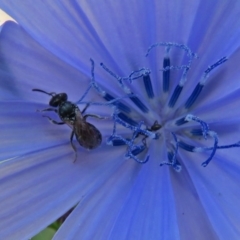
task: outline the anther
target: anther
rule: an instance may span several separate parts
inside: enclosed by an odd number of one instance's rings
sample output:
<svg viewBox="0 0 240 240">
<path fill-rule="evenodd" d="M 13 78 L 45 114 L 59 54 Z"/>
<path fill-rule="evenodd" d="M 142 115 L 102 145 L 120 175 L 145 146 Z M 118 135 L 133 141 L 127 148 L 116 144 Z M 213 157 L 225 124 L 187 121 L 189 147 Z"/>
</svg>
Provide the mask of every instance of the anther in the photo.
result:
<svg viewBox="0 0 240 240">
<path fill-rule="evenodd" d="M 149 110 L 137 96 L 132 96 L 134 97 L 129 97 L 132 101 L 141 111 L 145 113 L 149 112 Z"/>
<path fill-rule="evenodd" d="M 152 99 L 154 98 L 154 93 L 151 81 L 150 75 L 144 75 L 143 78 L 143 80 L 146 92 L 149 98 Z"/>
<path fill-rule="evenodd" d="M 125 114 L 121 112 L 117 114 L 118 118 L 123 121 L 131 125 L 136 126 L 137 126 L 138 123 L 129 117 Z"/>
<path fill-rule="evenodd" d="M 171 109 L 172 108 L 175 106 L 176 102 L 178 99 L 183 88 L 183 86 L 177 85 L 169 101 L 168 105 Z"/>
<path fill-rule="evenodd" d="M 169 87 L 170 75 L 170 69 L 169 69 L 165 71 L 163 71 L 163 92 L 165 92 L 165 93 L 169 91 Z M 165 69 L 166 67 L 170 67 L 170 60 L 169 56 L 165 56 L 163 62 L 163 68 Z"/>
<path fill-rule="evenodd" d="M 200 94 L 211 71 L 222 64 L 228 60 L 226 57 L 222 57 L 222 58 L 207 68 L 204 72 L 203 76 L 200 81 L 196 86 L 189 98 L 187 100 L 185 104 L 185 108 L 188 109 L 192 106 Z"/>
</svg>

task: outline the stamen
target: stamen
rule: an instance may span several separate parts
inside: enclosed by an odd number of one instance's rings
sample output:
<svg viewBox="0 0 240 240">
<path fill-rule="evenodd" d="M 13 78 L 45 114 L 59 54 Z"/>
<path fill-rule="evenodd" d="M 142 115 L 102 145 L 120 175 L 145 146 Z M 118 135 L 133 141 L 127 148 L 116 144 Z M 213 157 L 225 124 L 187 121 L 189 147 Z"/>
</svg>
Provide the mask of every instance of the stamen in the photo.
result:
<svg viewBox="0 0 240 240">
<path fill-rule="evenodd" d="M 206 77 L 213 69 L 214 69 L 228 60 L 227 57 L 223 57 L 216 62 L 207 68 L 204 73 Z"/>
<path fill-rule="evenodd" d="M 169 87 L 170 75 L 170 69 L 169 69 L 165 71 L 163 71 L 163 92 L 165 92 L 165 93 L 169 91 Z M 167 55 L 167 57 L 164 57 L 163 63 L 163 67 L 164 69 L 168 67 L 170 67 L 170 59 Z"/>
<path fill-rule="evenodd" d="M 239 142 L 232 144 L 228 145 L 218 146 L 217 149 L 224 149 L 231 148 L 240 147 L 240 140 Z M 211 150 L 213 149 L 208 149 Z"/>
<path fill-rule="evenodd" d="M 154 96 L 153 90 L 152 87 L 150 76 L 149 76 L 151 72 L 149 69 L 145 68 L 142 68 L 138 70 L 132 72 L 128 77 L 122 78 L 124 80 L 128 80 L 131 84 L 132 82 L 132 81 L 137 79 L 141 77 L 143 77 L 143 79 L 145 87 L 147 93 L 149 98 L 153 98 Z M 130 97 L 130 98 L 136 106 L 140 109 L 145 113 L 149 112 L 149 110 L 141 101 L 137 96 L 132 96 L 134 97 Z"/>
<path fill-rule="evenodd" d="M 151 78 L 150 80 L 150 75 L 145 75 L 144 77 L 143 75 L 143 80 L 146 92 L 149 98 L 152 99 L 154 98 L 154 92 L 152 87 Z"/>
<path fill-rule="evenodd" d="M 121 146 L 128 145 L 128 144 L 131 140 L 130 138 L 126 138 L 126 139 L 121 136 L 114 134 L 113 134 L 107 139 L 107 143 L 108 145 L 117 146 Z"/>
<path fill-rule="evenodd" d="M 179 140 L 178 146 L 179 144 L 179 147 L 185 150 L 190 152 L 194 152 L 194 149 L 197 147 L 188 144 L 184 142 L 180 141 Z"/>
<path fill-rule="evenodd" d="M 214 156 L 216 152 L 216 150 L 225 147 L 239 147 L 240 145 L 236 144 L 235 144 L 228 146 L 221 146 L 223 147 L 218 146 L 218 137 L 216 133 L 212 131 L 208 131 L 207 134 L 213 138 L 214 138 L 214 146 L 209 148 L 205 147 L 197 147 L 193 146 L 181 141 L 179 141 L 179 147 L 180 147 L 185 150 L 191 152 L 203 152 L 211 150 L 212 152 L 207 160 L 202 163 L 202 166 L 205 167 L 207 166 Z"/>
<path fill-rule="evenodd" d="M 76 103 L 76 104 L 80 104 L 84 98 L 85 98 L 87 94 L 90 90 L 92 87 L 92 85 L 90 84 L 83 95 L 82 96 Z"/>
<path fill-rule="evenodd" d="M 133 82 L 131 81 L 138 79 L 147 75 L 150 75 L 151 71 L 147 68 L 141 68 L 141 69 L 134 71 L 127 77 L 122 78 L 125 80 L 127 80 L 131 83 Z"/>
<path fill-rule="evenodd" d="M 135 146 L 134 150 L 130 151 L 128 151 L 125 155 L 126 158 L 130 158 L 135 160 L 137 162 L 143 164 L 147 162 L 148 162 L 150 156 L 149 155 L 144 159 L 146 160 L 141 160 L 137 157 L 136 156 L 145 150 L 145 147 L 143 146 Z"/>
<path fill-rule="evenodd" d="M 111 140 L 111 145 L 114 146 L 121 146 L 126 145 L 126 142 L 121 139 L 115 139 Z"/>
<path fill-rule="evenodd" d="M 176 163 L 174 169 L 175 170 L 178 172 L 180 172 L 182 168 L 181 165 L 177 159 L 176 158 Z M 172 161 L 174 155 L 173 152 L 168 152 L 168 158 L 169 162 L 173 162 Z"/>
<path fill-rule="evenodd" d="M 101 62 L 102 68 L 115 78 L 127 96 L 117 97 L 106 92 L 97 85 L 94 78 L 94 63 L 91 59 L 92 65 L 92 79 L 91 84 L 86 91 L 81 99 L 81 104 L 83 99 L 92 87 L 108 102 L 104 103 L 97 103 L 93 102 L 88 104 L 99 105 L 115 105 L 112 116 L 113 122 L 113 130 L 112 135 L 108 138 L 107 143 L 113 146 L 126 146 L 125 158 L 130 158 L 141 164 L 147 162 L 150 157 L 147 153 L 147 149 L 146 138 L 159 139 L 160 134 L 157 130 L 164 128 L 161 134 L 168 136 L 169 126 L 165 128 L 165 122 L 160 124 L 156 120 L 151 127 L 145 125 L 144 121 L 138 115 L 137 119 L 133 118 L 134 114 L 127 114 L 131 112 L 131 108 L 120 102 L 124 98 L 129 98 L 144 114 L 150 111 L 141 98 L 134 94 L 130 88 L 133 81 L 142 78 L 146 93 L 149 99 L 155 98 L 154 91 L 150 76 L 151 70 L 144 68 L 134 71 L 126 77 L 120 77 L 109 69 Z M 187 80 L 187 75 L 191 67 L 192 62 L 197 56 L 186 45 L 168 42 L 160 42 L 149 47 L 146 55 L 147 57 L 152 49 L 160 46 L 165 47 L 165 55 L 163 61 L 163 68 L 161 69 L 163 76 L 163 81 L 162 85 L 164 94 L 163 100 L 160 105 L 169 97 L 168 109 L 164 109 L 161 113 L 163 115 L 171 110 L 175 106 L 178 99 Z M 160 166 L 167 165 L 172 166 L 175 171 L 180 172 L 182 168 L 177 158 L 179 147 L 189 152 L 197 153 L 210 151 L 207 159 L 202 164 L 203 168 L 207 166 L 213 158 L 218 149 L 224 149 L 236 147 L 240 147 L 240 141 L 234 144 L 218 146 L 218 137 L 216 132 L 210 131 L 208 124 L 192 114 L 188 114 L 176 121 L 174 129 L 191 121 L 197 122 L 202 127 L 190 130 L 186 130 L 189 136 L 189 132 L 194 136 L 203 136 L 205 140 L 209 137 L 213 138 L 214 142 L 211 147 L 197 147 L 178 140 L 177 135 L 173 132 L 171 132 L 174 141 L 167 142 L 167 146 L 170 148 L 168 152 L 167 161 L 160 163 Z M 210 73 L 216 68 L 228 60 L 224 57 L 205 69 L 203 76 L 195 87 L 193 91 L 185 103 L 185 109 L 189 109 L 194 104 L 201 92 Z M 174 47 L 183 51 L 188 57 L 187 62 L 183 65 L 175 66 L 171 66 L 169 52 Z M 181 70 L 182 74 L 179 82 L 173 91 L 172 96 L 167 96 L 170 89 L 170 70 Z M 125 138 L 117 133 L 117 124 L 118 124 L 130 130 L 130 137 Z M 167 117 L 172 115 L 163 116 L 163 121 L 168 120 Z M 180 134 L 184 133 L 184 129 Z"/>
<path fill-rule="evenodd" d="M 91 81 L 88 87 L 82 96 L 76 103 L 77 104 L 83 103 L 82 102 L 82 101 L 86 96 L 91 89 L 92 88 L 94 88 L 103 98 L 106 94 L 106 92 L 99 87 L 95 80 L 94 69 L 94 62 L 90 57 L 91 67 Z"/>
<path fill-rule="evenodd" d="M 184 70 L 182 71 L 187 72 L 189 70 L 189 66 L 188 65 L 184 65 L 176 66 L 170 65 L 172 66 L 168 66 L 164 68 L 161 68 L 160 71 L 176 70 Z"/>
<path fill-rule="evenodd" d="M 191 132 L 192 135 L 197 136 L 202 136 L 202 130 L 200 129 L 192 129 Z"/>
<path fill-rule="evenodd" d="M 176 162 L 176 158 L 178 151 L 178 141 L 176 135 L 177 134 L 174 134 L 173 132 L 171 133 L 175 141 L 175 150 L 174 154 L 172 158 L 172 162 L 173 168 L 175 166 Z"/>
<path fill-rule="evenodd" d="M 175 143 L 175 148 L 174 146 L 175 150 L 174 153 L 170 152 L 168 152 L 168 160 L 170 161 L 160 163 L 160 166 L 166 165 L 171 166 L 173 167 L 175 171 L 180 172 L 182 168 L 181 167 L 181 166 L 177 160 L 176 155 L 177 157 L 178 150 L 178 146 L 179 144 L 176 136 L 172 131 L 172 135 L 174 139 Z"/>
<path fill-rule="evenodd" d="M 188 122 L 186 119 L 186 117 L 184 117 L 180 119 L 175 122 L 176 125 L 179 126 L 184 124 Z M 202 135 L 202 132 L 201 133 Z"/>
<path fill-rule="evenodd" d="M 147 163 L 149 160 L 149 156 L 150 158 L 149 154 L 145 159 L 145 160 L 142 161 L 138 159 L 135 155 L 131 154 L 126 154 L 125 157 L 128 158 L 134 159 L 136 162 L 143 164 Z"/>
<path fill-rule="evenodd" d="M 203 88 L 208 77 L 210 72 L 217 67 L 227 61 L 227 59 L 226 57 L 222 57 L 222 58 L 210 66 L 205 70 L 202 78 L 199 83 L 198 83 L 190 96 L 187 100 L 185 104 L 185 108 L 188 109 L 192 106 L 200 94 Z"/>
<path fill-rule="evenodd" d="M 76 103 L 77 104 L 81 103 L 82 101 L 86 96 L 92 87 L 96 87 L 95 88 L 97 91 L 98 92 L 102 95 L 104 94 L 104 90 L 103 92 L 100 88 L 99 89 L 95 83 L 94 72 L 94 62 L 90 57 L 91 67 L 91 81 L 88 87 L 85 92 L 82 96 Z"/>
<path fill-rule="evenodd" d="M 117 80 L 120 86 L 127 94 L 131 94 L 131 92 L 129 88 L 123 84 L 123 81 L 124 79 L 118 76 L 109 69 L 102 63 L 100 63 L 100 66 L 107 72 Z"/>
<path fill-rule="evenodd" d="M 117 115 L 119 119 L 131 125 L 136 126 L 138 125 L 138 123 L 130 118 L 125 114 L 121 112 L 119 113 L 117 114 L 119 115 Z"/>
<path fill-rule="evenodd" d="M 136 106 L 145 113 L 149 112 L 149 110 L 142 102 L 137 96 L 132 96 L 134 97 L 129 97 Z"/>
<path fill-rule="evenodd" d="M 116 109 L 115 112 L 113 114 L 113 119 L 115 123 L 118 123 L 123 126 L 133 131 L 134 133 L 143 135 L 151 138 L 152 139 L 158 139 L 159 137 L 158 133 L 150 132 L 152 131 L 147 130 L 146 126 L 143 123 L 145 122 L 141 121 L 139 123 L 133 122 L 137 124 L 135 124 L 133 125 L 126 121 L 127 119 L 128 121 L 128 117 L 122 113 L 116 113 Z M 137 127 L 140 123 L 141 127 Z M 124 120 L 122 119 L 125 117 L 127 117 Z M 118 116 L 120 115 L 121 117 Z M 124 117 L 122 117 L 123 115 Z"/>
<path fill-rule="evenodd" d="M 129 143 L 129 147 L 127 153 L 126 152 L 125 157 L 129 157 L 134 159 L 136 161 L 140 163 L 146 163 L 148 161 L 149 157 L 149 156 L 143 161 L 139 160 L 136 156 L 143 152 L 146 148 L 146 146 L 145 137 L 143 141 L 142 139 L 142 144 L 138 145 L 136 145 L 134 144 L 134 140 L 138 137 L 139 133 L 140 130 L 143 124 L 143 120 L 142 122 L 141 120 L 136 128 L 136 129 L 133 133 L 133 135 L 131 141 Z"/>
<path fill-rule="evenodd" d="M 209 130 L 209 128 L 208 124 L 197 117 L 193 115 L 189 114 L 185 117 L 185 120 L 189 122 L 191 121 L 195 121 L 201 124 L 203 137 L 206 139 L 207 139 L 207 135 Z"/>
<path fill-rule="evenodd" d="M 136 126 L 131 139 L 125 138 L 124 138 L 121 136 L 116 134 L 116 122 L 114 122 L 113 133 L 106 142 L 110 145 L 117 146 L 114 144 L 128 145 L 128 149 L 125 155 L 126 158 L 131 158 L 138 162 L 139 163 L 146 163 L 149 159 L 149 154 L 143 161 L 141 160 L 137 157 L 136 156 L 143 152 L 146 148 L 146 144 L 145 139 L 142 140 L 142 144 L 138 145 L 134 144 L 134 140 L 139 136 L 139 134 L 141 131 L 143 123 L 143 121 L 140 121 L 138 125 Z"/>
<path fill-rule="evenodd" d="M 166 48 L 167 53 L 169 52 L 170 48 L 175 47 L 180 49 L 186 52 L 188 57 L 189 57 L 189 60 L 187 65 L 178 66 L 174 67 L 175 66 L 170 66 L 170 59 L 168 56 L 164 57 L 163 66 L 163 91 L 168 93 L 169 89 L 170 71 L 170 69 L 184 69 L 181 79 L 179 83 L 175 89 L 172 95 L 168 104 L 169 107 L 172 108 L 174 107 L 180 95 L 184 85 L 187 79 L 187 74 L 194 58 L 197 58 L 197 54 L 193 53 L 190 49 L 190 48 L 185 45 L 176 43 L 166 42 L 161 42 L 151 45 L 148 49 L 146 56 L 148 56 L 150 51 L 154 48 L 157 47 L 161 46 L 165 46 Z"/>
<path fill-rule="evenodd" d="M 107 93 L 99 86 L 95 80 L 94 73 L 94 62 L 90 57 L 91 65 L 91 81 L 88 87 L 81 98 L 75 103 L 78 104 L 82 104 L 95 105 L 104 106 L 113 105 L 117 105 L 119 109 L 127 113 L 131 113 L 131 109 L 127 106 L 119 101 L 123 99 L 124 98 L 128 98 L 132 95 L 123 96 L 118 98 L 114 98 L 113 96 L 108 93 Z M 94 88 L 104 99 L 108 101 L 107 103 L 97 102 L 84 102 L 83 100 L 91 89 L 92 88 Z"/>
<path fill-rule="evenodd" d="M 214 156 L 216 152 L 218 143 L 218 137 L 216 133 L 212 131 L 209 131 L 208 134 L 209 135 L 214 138 L 214 144 L 212 152 L 210 156 L 206 161 L 202 163 L 202 166 L 205 167 L 207 166 Z"/>
<path fill-rule="evenodd" d="M 194 90 L 188 99 L 185 104 L 185 108 L 188 109 L 191 107 L 196 100 L 199 95 L 200 94 L 202 90 L 204 85 L 203 85 L 199 83 L 198 83 L 195 88 Z"/>
<path fill-rule="evenodd" d="M 170 49 L 171 47 L 175 47 L 180 49 L 186 52 L 188 57 L 192 59 L 195 58 L 197 58 L 197 54 L 192 52 L 190 49 L 190 48 L 183 44 L 180 44 L 172 42 L 159 42 L 154 44 L 149 47 L 145 56 L 147 57 L 152 49 L 156 47 L 162 46 L 167 47 Z"/>
<path fill-rule="evenodd" d="M 176 102 L 178 99 L 187 80 L 187 74 L 190 68 L 191 62 L 188 63 L 190 64 L 186 66 L 186 65 L 181 66 L 179 69 L 183 69 L 183 73 L 181 79 L 179 83 L 176 87 L 174 91 L 168 104 L 169 107 L 172 108 L 175 106 Z"/>
<path fill-rule="evenodd" d="M 131 109 L 126 105 L 120 102 L 116 102 L 118 103 L 114 103 L 112 104 L 117 105 L 118 109 L 127 113 L 130 113 L 131 111 Z M 111 95 L 107 93 L 102 97 L 107 101 L 117 100 L 115 99 L 117 98 L 115 98 Z"/>
<path fill-rule="evenodd" d="M 134 72 L 129 75 L 131 76 L 123 78 L 118 76 L 110 70 L 102 63 L 100 65 L 102 66 L 105 71 L 106 71 L 117 80 L 122 89 L 129 95 L 134 95 L 131 91 L 123 82 L 123 80 L 129 80 L 131 83 L 131 80 L 139 78 L 139 77 L 143 75 L 141 75 L 143 70 L 145 71 L 145 69 L 144 68 Z M 140 99 L 136 96 L 131 96 L 129 97 L 132 101 L 139 109 L 145 113 L 149 112 L 149 110 Z"/>
<path fill-rule="evenodd" d="M 197 117 L 190 114 L 189 114 L 185 117 L 185 121 L 195 121 L 199 123 L 200 123 L 202 129 L 201 129 L 203 137 L 207 140 L 207 136 L 212 136 L 210 137 L 214 138 L 214 145 L 212 148 L 208 148 L 196 147 L 185 143 L 181 141 L 178 143 L 180 147 L 187 151 L 193 152 L 197 152 L 209 150 L 212 150 L 212 152 L 210 156 L 206 161 L 202 163 L 202 166 L 206 167 L 212 159 L 214 156 L 218 147 L 218 137 L 216 133 L 212 131 L 209 131 L 209 127 L 208 124 Z M 198 129 L 195 129 L 191 131 L 199 136 L 199 131 Z M 178 121 L 182 123 L 184 122 L 183 118 L 179 120 Z"/>
<path fill-rule="evenodd" d="M 76 104 L 85 104 L 92 105 L 105 106 L 109 106 L 114 105 L 118 106 L 120 100 L 124 99 L 125 98 L 129 98 L 128 94 L 127 96 L 120 97 L 118 98 L 114 98 L 114 99 L 107 102 L 91 102 L 83 101 L 79 103 Z"/>
<path fill-rule="evenodd" d="M 105 106 L 109 106 L 113 105 L 117 106 L 121 111 L 124 106 L 126 105 L 122 104 L 121 106 L 121 103 L 119 101 L 125 98 L 129 98 L 129 96 L 122 96 L 124 97 L 116 98 L 112 98 L 114 99 L 107 102 L 93 102 L 83 101 L 79 103 L 76 104 L 88 104 L 90 107 L 90 105 Z M 126 110 L 128 109 L 123 109 Z M 121 107 L 122 105 L 123 107 Z M 131 112 L 131 109 L 130 110 Z"/>
<path fill-rule="evenodd" d="M 108 145 L 113 145 L 114 140 L 117 139 L 115 140 L 120 140 L 126 144 L 127 144 L 126 139 L 120 136 L 118 138 L 116 135 L 116 121 L 114 121 L 113 126 L 113 130 L 112 135 L 108 138 L 106 142 L 107 142 Z"/>
<path fill-rule="evenodd" d="M 193 146 L 181 141 L 178 142 L 179 147 L 180 147 L 185 150 L 191 152 L 197 152 L 199 153 L 204 152 L 211 151 L 215 148 L 213 147 L 199 147 Z M 217 145 L 217 149 L 226 149 L 231 148 L 240 147 L 240 140 L 239 142 L 233 144 L 218 146 Z"/>
<path fill-rule="evenodd" d="M 172 108 L 176 105 L 175 104 L 178 99 L 183 88 L 183 86 L 177 85 L 172 95 L 168 104 L 169 107 Z"/>
<path fill-rule="evenodd" d="M 131 150 L 131 154 L 135 156 L 138 155 L 143 152 L 146 148 L 147 147 L 143 145 L 137 146 L 135 145 Z"/>
<path fill-rule="evenodd" d="M 91 70 L 91 82 L 90 87 L 94 87 L 99 94 L 105 98 L 107 94 L 106 92 L 99 87 L 95 80 L 94 69 L 94 62 L 90 57 L 91 65 L 92 65 Z M 111 98 L 110 100 L 112 100 Z"/>
</svg>

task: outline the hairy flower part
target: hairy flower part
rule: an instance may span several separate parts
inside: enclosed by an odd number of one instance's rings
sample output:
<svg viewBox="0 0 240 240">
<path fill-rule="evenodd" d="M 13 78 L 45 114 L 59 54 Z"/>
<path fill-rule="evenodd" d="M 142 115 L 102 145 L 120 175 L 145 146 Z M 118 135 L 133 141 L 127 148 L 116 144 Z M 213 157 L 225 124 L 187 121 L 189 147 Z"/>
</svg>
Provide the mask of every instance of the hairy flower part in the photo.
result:
<svg viewBox="0 0 240 240">
<path fill-rule="evenodd" d="M 21 4 L 14 0 L 0 0 L 0 6 L 19 23 L 8 22 L 1 27 L 0 42 L 0 123 L 1 127 L 0 168 L 0 239 L 29 239 L 71 210 L 70 214 L 58 230 L 53 239 L 111 239 L 229 239 L 239 239 L 240 215 L 237 208 L 240 196 L 239 185 L 240 176 L 239 145 L 240 118 L 239 105 L 239 67 L 240 3 L 234 0 L 222 1 L 179 0 L 175 1 L 107 1 L 37 1 L 26 0 Z M 71 143 L 72 126 L 75 115 L 71 116 L 71 124 L 56 125 L 61 119 L 57 105 L 54 111 L 36 111 L 52 107 L 48 103 L 54 93 L 66 93 L 75 110 L 88 115 L 97 115 L 103 118 L 86 118 L 101 133 L 102 143 L 92 151 L 82 147 L 74 138 L 73 143 L 76 148 L 76 159 Z M 77 115 L 79 120 L 85 120 Z"/>
</svg>

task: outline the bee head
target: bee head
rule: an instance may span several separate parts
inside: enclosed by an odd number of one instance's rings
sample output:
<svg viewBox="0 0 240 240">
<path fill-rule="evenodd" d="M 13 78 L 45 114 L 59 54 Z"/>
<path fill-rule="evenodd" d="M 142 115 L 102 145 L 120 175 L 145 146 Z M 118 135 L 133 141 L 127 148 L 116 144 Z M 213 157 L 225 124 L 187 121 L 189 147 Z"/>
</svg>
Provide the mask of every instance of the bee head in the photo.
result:
<svg viewBox="0 0 240 240">
<path fill-rule="evenodd" d="M 56 94 L 55 92 L 51 92 L 49 93 L 43 90 L 39 89 L 32 89 L 32 91 L 35 91 L 44 93 L 53 97 L 51 99 L 49 102 L 49 105 L 53 107 L 57 107 L 62 103 L 67 101 L 68 97 L 66 93 L 62 93 Z"/>
<path fill-rule="evenodd" d="M 60 105 L 62 103 L 66 101 L 67 101 L 68 97 L 66 93 L 60 93 L 58 94 L 57 94 L 53 96 L 52 97 L 49 103 L 50 106 L 56 107 Z"/>
</svg>

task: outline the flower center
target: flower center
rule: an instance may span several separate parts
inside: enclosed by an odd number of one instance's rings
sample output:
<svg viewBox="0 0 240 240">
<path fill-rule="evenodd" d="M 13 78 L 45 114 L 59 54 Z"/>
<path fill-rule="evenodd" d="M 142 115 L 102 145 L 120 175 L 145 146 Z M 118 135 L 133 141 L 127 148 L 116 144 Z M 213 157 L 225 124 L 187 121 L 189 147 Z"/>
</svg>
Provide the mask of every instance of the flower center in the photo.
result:
<svg viewBox="0 0 240 240">
<path fill-rule="evenodd" d="M 191 114 L 189 110 L 193 105 L 199 96 L 211 71 L 228 60 L 225 56 L 211 65 L 205 70 L 202 77 L 189 96 L 182 108 L 175 110 L 175 106 L 187 81 L 187 76 L 193 60 L 198 57 L 186 45 L 168 42 L 162 42 L 152 45 L 148 50 L 146 56 L 148 56 L 151 50 L 157 47 L 165 47 L 165 55 L 163 59 L 162 78 L 162 96 L 160 97 L 155 95 L 150 75 L 152 71 L 146 67 L 132 72 L 128 77 L 121 77 L 117 75 L 101 63 L 102 68 L 118 81 L 119 86 L 123 89 L 126 94 L 125 96 L 119 96 L 115 97 L 108 93 L 99 86 L 95 80 L 94 75 L 94 63 L 92 59 L 92 80 L 87 90 L 78 103 L 82 103 L 83 99 L 92 87 L 108 102 L 102 103 L 86 102 L 91 105 L 114 105 L 114 111 L 112 115 L 113 125 L 113 129 L 111 134 L 106 143 L 113 146 L 121 146 L 126 145 L 127 149 L 125 153 L 125 158 L 130 158 L 139 163 L 146 163 L 151 157 L 148 151 L 150 145 L 152 141 L 158 141 L 162 143 L 162 139 L 164 139 L 167 152 L 166 160 L 159 163 L 160 166 L 167 165 L 173 167 L 178 173 L 181 169 L 181 164 L 178 158 L 178 152 L 180 148 L 186 151 L 198 153 L 201 152 L 209 152 L 209 156 L 202 164 L 205 168 L 213 158 L 218 149 L 222 149 L 236 147 L 240 147 L 240 142 L 228 145 L 219 146 L 217 133 L 211 130 L 205 121 Z M 185 53 L 188 59 L 187 64 L 178 66 L 171 65 L 170 52 L 174 47 Z M 132 81 L 142 81 L 144 91 L 150 102 L 143 102 L 131 88 Z M 197 146 L 186 142 L 186 138 L 190 140 L 200 136 L 203 141 L 209 138 L 213 140 L 213 145 L 209 147 Z M 175 87 L 175 88 L 170 96 L 171 71 L 180 70 L 182 71 L 179 83 Z M 129 100 L 139 109 L 142 114 L 136 113 L 129 104 L 122 103 L 124 98 Z M 117 125 L 123 126 L 128 131 L 125 135 L 118 133 Z M 156 112 L 151 110 L 153 102 L 156 106 L 161 106 L 160 110 Z M 189 122 L 195 123 L 194 128 L 185 128 Z M 168 95 L 170 100 L 166 100 Z"/>
</svg>

